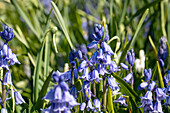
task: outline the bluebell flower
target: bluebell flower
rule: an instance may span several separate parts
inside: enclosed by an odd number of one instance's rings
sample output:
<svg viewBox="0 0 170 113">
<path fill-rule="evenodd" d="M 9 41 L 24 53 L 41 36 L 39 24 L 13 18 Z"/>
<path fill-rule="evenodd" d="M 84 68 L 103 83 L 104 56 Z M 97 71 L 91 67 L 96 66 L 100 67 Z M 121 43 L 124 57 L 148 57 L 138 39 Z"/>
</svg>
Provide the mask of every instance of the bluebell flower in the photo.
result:
<svg viewBox="0 0 170 113">
<path fill-rule="evenodd" d="M 117 100 L 114 100 L 115 103 L 118 103 L 126 107 L 129 105 L 126 104 L 126 100 L 123 96 L 122 94 Z"/>
<path fill-rule="evenodd" d="M 170 95 L 170 84 L 167 89 L 167 94 Z"/>
<path fill-rule="evenodd" d="M 69 87 L 67 83 L 63 81 L 59 83 L 59 84 L 63 91 L 68 91 L 69 89 Z"/>
<path fill-rule="evenodd" d="M 148 83 L 147 82 L 143 82 L 138 86 L 138 90 L 142 90 L 146 88 L 148 85 Z"/>
<path fill-rule="evenodd" d="M 94 65 L 97 61 L 98 63 L 97 58 L 98 52 L 97 51 L 95 52 L 94 53 L 90 59 L 89 62 L 93 64 Z"/>
<path fill-rule="evenodd" d="M 91 77 L 91 81 L 94 82 L 95 79 L 97 83 L 98 82 L 99 83 L 101 79 L 102 81 L 102 78 L 99 78 L 99 74 L 97 70 L 93 70 L 92 73 Z"/>
<path fill-rule="evenodd" d="M 163 113 L 162 110 L 161 102 L 159 101 L 157 101 L 157 103 L 156 101 L 152 112 L 155 113 Z"/>
<path fill-rule="evenodd" d="M 63 74 L 59 72 L 55 72 L 53 75 L 53 78 L 58 82 L 58 86 L 57 84 L 54 89 L 50 89 L 50 91 L 42 98 L 44 99 L 48 99 L 51 104 L 49 108 L 43 110 L 42 108 L 42 112 L 70 112 L 70 108 L 71 109 L 75 106 L 80 104 L 76 102 L 76 100 L 72 94 L 70 94 L 68 84 L 64 81 L 63 76 Z M 74 90 L 70 91 L 73 92 L 73 91 Z"/>
<path fill-rule="evenodd" d="M 166 96 L 165 104 L 164 102 L 165 107 L 166 107 L 170 106 L 170 95 L 167 97 Z"/>
<path fill-rule="evenodd" d="M 85 60 L 83 60 L 81 64 L 80 64 L 78 68 L 79 72 L 82 72 L 85 67 L 86 67 L 87 61 Z"/>
<path fill-rule="evenodd" d="M 12 83 L 11 74 L 10 72 L 6 72 L 5 77 L 3 83 L 4 85 L 8 84 L 13 85 Z"/>
<path fill-rule="evenodd" d="M 2 39 L 6 40 L 7 42 L 13 39 L 14 37 L 13 29 L 8 27 L 9 26 L 5 26 L 4 29 L 5 30 L 0 32 L 0 37 L 1 35 Z"/>
<path fill-rule="evenodd" d="M 94 99 L 93 103 L 98 110 L 101 111 L 101 107 L 100 109 L 101 104 L 99 99 Z M 95 109 L 92 111 L 97 112 L 97 110 Z"/>
<path fill-rule="evenodd" d="M 62 73 L 57 70 L 57 71 L 52 73 L 52 77 L 55 83 L 56 82 L 63 81 L 61 78 L 63 78 L 64 80 L 64 73 Z M 61 77 L 62 75 L 63 77 Z"/>
<path fill-rule="evenodd" d="M 142 101 L 141 100 L 142 105 L 139 107 L 143 107 L 144 108 L 144 112 L 152 111 L 153 109 L 152 96 L 152 92 L 151 91 L 147 91 L 144 97 L 141 97 Z"/>
<path fill-rule="evenodd" d="M 87 46 L 89 49 L 96 48 L 98 44 L 98 42 L 96 41 L 94 41 L 87 45 Z"/>
<path fill-rule="evenodd" d="M 92 105 L 92 104 L 90 100 L 88 100 L 86 108 L 87 108 L 87 111 L 95 109 L 94 108 Z"/>
<path fill-rule="evenodd" d="M 84 101 L 80 106 L 80 110 L 83 111 L 84 111 L 85 107 L 86 107 L 86 103 Z"/>
<path fill-rule="evenodd" d="M 111 89 L 111 91 L 119 90 L 120 89 L 117 82 L 116 82 L 115 78 L 111 77 L 108 77 L 107 80 L 107 82 L 109 86 Z"/>
<path fill-rule="evenodd" d="M 156 84 L 155 81 L 152 81 L 149 85 L 147 90 L 150 91 L 152 91 L 154 88 Z"/>
<path fill-rule="evenodd" d="M 73 71 L 73 73 L 76 80 L 78 77 L 78 71 L 75 67 Z"/>
<path fill-rule="evenodd" d="M 168 80 L 169 82 L 170 80 L 170 70 L 168 70 L 166 77 Z"/>
<path fill-rule="evenodd" d="M 104 31 L 104 27 L 103 26 L 99 24 L 95 24 L 94 27 L 94 31 L 97 37 L 97 39 L 95 40 L 101 39 L 103 37 Z"/>
<path fill-rule="evenodd" d="M 79 78 L 86 80 L 90 80 L 90 77 L 88 68 L 86 68 L 88 67 L 84 68 L 82 76 Z"/>
<path fill-rule="evenodd" d="M 101 46 L 105 54 L 106 53 L 110 55 L 114 55 L 114 53 L 111 48 L 106 42 L 102 42 L 102 45 Z"/>
<path fill-rule="evenodd" d="M 165 65 L 163 60 L 161 59 L 159 59 L 159 63 L 161 68 L 165 67 L 163 66 Z"/>
<path fill-rule="evenodd" d="M 140 97 L 142 98 L 142 103 L 145 102 L 143 103 L 148 103 L 149 100 L 149 102 L 152 101 L 152 92 L 151 91 L 147 91 L 144 97 Z"/>
<path fill-rule="evenodd" d="M 9 70 L 8 58 L 7 60 L 5 57 L 1 57 L 0 55 L 0 67 L 3 67 L 1 68 Z"/>
<path fill-rule="evenodd" d="M 14 94 L 16 105 L 20 104 L 25 103 L 25 102 L 21 95 L 18 91 L 15 91 Z"/>
<path fill-rule="evenodd" d="M 104 64 L 99 64 L 98 67 L 98 73 L 102 75 L 105 75 L 103 74 L 108 73 L 105 68 Z"/>
<path fill-rule="evenodd" d="M 111 56 L 107 54 L 106 53 L 105 58 L 104 64 L 107 65 L 112 64 Z M 114 61 L 113 60 L 113 62 L 114 62 Z"/>
<path fill-rule="evenodd" d="M 78 54 L 78 58 L 81 59 L 82 59 L 83 55 L 82 57 L 82 53 L 79 49 L 77 52 Z"/>
<path fill-rule="evenodd" d="M 70 91 L 70 95 L 71 93 L 73 95 L 75 99 L 78 99 L 77 95 L 77 91 L 76 87 L 72 87 Z"/>
<path fill-rule="evenodd" d="M 6 108 L 2 108 L 1 111 L 1 113 L 8 113 Z"/>
<path fill-rule="evenodd" d="M 159 44 L 158 57 L 158 58 L 163 60 L 163 62 L 166 58 L 168 54 L 167 45 L 166 43 L 167 41 L 166 37 L 162 36 L 160 39 Z"/>
<path fill-rule="evenodd" d="M 55 90 L 54 89 L 50 89 L 50 91 L 41 99 L 43 100 L 44 99 L 48 99 L 51 103 L 54 99 L 54 94 Z"/>
<path fill-rule="evenodd" d="M 120 66 L 116 66 L 118 65 L 113 61 L 111 61 L 110 65 L 109 63 L 110 72 L 112 72 L 117 73 L 115 72 L 120 71 Z M 107 72 L 106 71 L 106 73 L 107 73 Z"/>
<path fill-rule="evenodd" d="M 20 64 L 20 63 L 17 58 L 15 54 L 13 52 L 11 57 L 12 57 L 10 60 L 10 65 L 14 65 L 15 63 Z"/>
<path fill-rule="evenodd" d="M 128 83 L 132 82 L 131 81 L 131 77 L 132 79 L 133 75 L 134 74 L 130 73 L 125 77 L 124 76 L 123 80 Z"/>
<path fill-rule="evenodd" d="M 98 60 L 104 60 L 104 54 L 102 49 L 99 49 L 99 51 L 97 57 Z"/>
<path fill-rule="evenodd" d="M 122 63 L 120 63 L 121 67 L 126 70 L 129 70 L 128 66 L 126 64 Z"/>
<path fill-rule="evenodd" d="M 62 88 L 61 89 L 60 85 L 57 85 L 54 89 L 54 93 L 51 89 L 48 95 L 51 97 L 48 97 L 44 98 L 46 99 L 49 98 L 49 100 L 52 98 L 52 101 L 57 101 L 57 102 L 61 100 L 63 97 L 62 98 L 63 93 Z M 51 95 L 49 95 L 50 93 Z M 52 96 L 54 97 L 52 97 L 50 96 Z M 54 94 L 52 94 L 52 93 L 53 93 Z"/>
<path fill-rule="evenodd" d="M 152 71 L 149 67 L 148 71 L 147 69 L 144 69 L 144 75 L 146 80 L 149 81 L 151 78 L 152 74 Z"/>
<path fill-rule="evenodd" d="M 135 61 L 135 55 L 133 51 L 133 49 L 129 50 L 127 53 L 127 58 L 128 62 L 132 67 Z"/>
<path fill-rule="evenodd" d="M 163 77 L 163 81 L 166 86 L 168 86 L 168 84 L 169 80 L 164 76 Z"/>
<path fill-rule="evenodd" d="M 164 100 L 167 96 L 163 91 L 161 88 L 157 88 L 156 90 L 157 98 L 159 101 Z"/>
</svg>

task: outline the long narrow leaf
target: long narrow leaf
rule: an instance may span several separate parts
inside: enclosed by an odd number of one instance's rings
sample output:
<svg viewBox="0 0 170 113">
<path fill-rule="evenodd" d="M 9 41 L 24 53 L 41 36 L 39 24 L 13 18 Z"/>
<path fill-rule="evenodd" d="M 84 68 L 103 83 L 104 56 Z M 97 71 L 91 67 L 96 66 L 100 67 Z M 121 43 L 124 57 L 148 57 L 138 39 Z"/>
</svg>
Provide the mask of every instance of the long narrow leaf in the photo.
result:
<svg viewBox="0 0 170 113">
<path fill-rule="evenodd" d="M 25 21 L 32 31 L 37 37 L 39 39 L 40 39 L 39 36 L 40 36 L 36 31 L 31 22 L 27 16 L 18 4 L 16 0 L 11 0 L 11 1 L 14 5 L 18 11 L 18 12 Z"/>
<path fill-rule="evenodd" d="M 112 97 L 112 93 L 110 88 L 108 88 L 107 95 L 107 108 L 109 112 L 110 113 L 110 112 L 113 113 L 114 113 L 113 102 Z"/>
<path fill-rule="evenodd" d="M 46 79 L 44 83 L 40 92 L 39 91 L 39 96 L 37 101 L 33 109 L 36 110 L 40 110 L 38 109 L 42 108 L 43 104 L 42 98 L 45 96 L 48 89 L 49 84 L 51 79 L 51 76 L 53 71 L 52 70 Z"/>
<path fill-rule="evenodd" d="M 161 71 L 158 60 L 156 63 L 157 63 L 158 71 L 159 83 L 162 89 L 164 86 L 164 84 L 162 76 Z"/>
<path fill-rule="evenodd" d="M 48 71 L 49 65 L 50 51 L 50 44 L 49 40 L 50 36 L 49 35 L 46 37 L 45 50 L 45 59 L 44 68 L 44 72 L 45 78 L 48 74 L 48 73 L 49 69 Z"/>
<path fill-rule="evenodd" d="M 155 46 L 153 41 L 152 40 L 151 36 L 149 36 L 149 41 L 155 53 L 156 58 L 158 61 L 158 54 Z"/>
<path fill-rule="evenodd" d="M 44 42 L 43 41 L 39 52 L 37 56 L 36 63 L 34 71 L 33 80 L 33 96 L 34 94 L 33 98 L 33 102 L 36 102 L 38 98 L 38 94 L 39 92 L 38 88 L 39 82 L 39 77 L 41 70 L 42 59 L 44 46 Z"/>
<path fill-rule="evenodd" d="M 140 20 L 135 33 L 133 37 L 129 43 L 128 43 L 123 51 L 123 52 L 119 61 L 119 64 L 124 60 L 128 49 L 134 44 L 137 38 L 137 36 L 142 25 L 149 11 L 149 9 L 147 9 L 144 13 L 141 19 Z"/>
<path fill-rule="evenodd" d="M 74 47 L 72 43 L 67 30 L 63 19 L 59 10 L 53 1 L 51 1 L 52 6 L 54 9 L 55 15 L 61 27 L 62 28 L 68 42 L 72 50 Z"/>
</svg>

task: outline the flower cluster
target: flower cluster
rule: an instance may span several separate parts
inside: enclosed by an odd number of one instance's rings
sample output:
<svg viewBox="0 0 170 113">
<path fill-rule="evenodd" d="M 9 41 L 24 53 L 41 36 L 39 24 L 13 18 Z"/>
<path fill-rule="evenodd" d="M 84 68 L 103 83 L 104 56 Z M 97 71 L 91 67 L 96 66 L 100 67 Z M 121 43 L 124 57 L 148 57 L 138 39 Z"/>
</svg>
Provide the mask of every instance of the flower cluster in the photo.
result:
<svg viewBox="0 0 170 113">
<path fill-rule="evenodd" d="M 163 113 L 162 112 L 161 100 L 164 100 L 167 96 L 163 91 L 162 89 L 157 87 L 156 84 L 156 82 L 151 80 L 152 72 L 152 70 L 150 69 L 146 70 L 145 68 L 144 73 L 146 81 L 147 82 L 142 82 L 138 87 L 139 90 L 145 89 L 147 86 L 147 91 L 144 97 L 141 97 L 142 101 L 141 100 L 142 105 L 139 107 L 143 107 L 144 108 L 144 112 L 159 112 Z"/>
<path fill-rule="evenodd" d="M 132 85 L 133 83 L 133 73 L 132 68 L 135 62 L 135 52 L 134 54 L 133 49 L 132 49 L 128 51 L 126 56 L 126 60 L 128 61 L 129 66 L 123 63 L 120 63 L 121 67 L 126 70 L 129 70 L 130 73 L 125 77 L 123 79 L 125 82 L 130 83 L 131 83 L 131 78 L 132 80 Z"/>
<path fill-rule="evenodd" d="M 3 78 L 3 80 L 0 80 L 4 83 L 2 84 L 10 87 L 11 86 L 13 86 L 11 77 L 11 73 L 9 71 L 9 66 L 14 65 L 16 63 L 20 64 L 20 63 L 17 58 L 16 56 L 9 47 L 8 44 L 8 42 L 14 38 L 14 36 L 13 29 L 6 26 L 4 28 L 4 31 L 1 31 L 0 34 L 1 38 L 5 40 L 5 42 L 2 47 L 0 51 L 0 66 L 3 70 L 3 74 L 5 75 Z M 20 104 L 25 103 L 25 102 L 21 95 L 18 91 L 14 90 L 14 94 L 16 105 Z M 9 93 L 10 89 L 9 87 L 9 89 L 6 93 L 6 95 Z M 3 104 L 2 102 L 2 106 L 4 106 Z"/>
<path fill-rule="evenodd" d="M 42 112 L 46 113 L 61 112 L 66 112 L 71 113 L 70 109 L 71 109 L 75 106 L 80 104 L 76 102 L 76 100 L 73 95 L 71 95 L 69 91 L 69 87 L 67 83 L 65 81 L 65 74 L 61 73 L 58 70 L 56 73 L 55 71 L 52 75 L 54 82 L 55 82 L 58 84 L 53 87 L 55 88 L 50 89 L 50 90 L 43 99 L 48 99 L 51 104 L 47 109 L 43 109 Z"/>
</svg>

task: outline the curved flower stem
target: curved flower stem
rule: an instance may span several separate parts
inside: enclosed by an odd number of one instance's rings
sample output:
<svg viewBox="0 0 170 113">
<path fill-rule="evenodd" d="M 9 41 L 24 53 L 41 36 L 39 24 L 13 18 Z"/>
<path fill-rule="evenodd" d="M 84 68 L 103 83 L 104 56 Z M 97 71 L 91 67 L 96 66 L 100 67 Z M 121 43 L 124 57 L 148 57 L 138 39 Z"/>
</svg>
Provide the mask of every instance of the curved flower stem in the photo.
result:
<svg viewBox="0 0 170 113">
<path fill-rule="evenodd" d="M 106 110 L 106 98 L 107 100 L 106 95 L 107 97 L 106 92 L 106 78 L 107 77 L 103 76 L 103 108 L 105 112 Z"/>
<path fill-rule="evenodd" d="M 4 84 L 2 84 L 2 97 L 3 107 L 6 108 L 6 89 Z M 6 69 L 3 69 L 3 80 L 4 82 L 6 71 Z"/>
</svg>

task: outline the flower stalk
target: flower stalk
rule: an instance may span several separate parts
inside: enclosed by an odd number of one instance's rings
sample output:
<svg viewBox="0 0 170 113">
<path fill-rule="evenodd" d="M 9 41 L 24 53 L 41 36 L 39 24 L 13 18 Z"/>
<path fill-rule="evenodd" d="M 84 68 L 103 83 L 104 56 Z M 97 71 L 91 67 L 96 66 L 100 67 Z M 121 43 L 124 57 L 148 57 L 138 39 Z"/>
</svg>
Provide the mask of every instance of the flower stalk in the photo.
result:
<svg viewBox="0 0 170 113">
<path fill-rule="evenodd" d="M 3 107 L 6 108 L 6 91 L 5 84 L 2 84 L 2 95 Z M 6 74 L 6 69 L 3 69 L 3 82 Z"/>
<path fill-rule="evenodd" d="M 105 112 L 106 110 L 106 98 L 107 100 L 106 95 L 107 97 L 106 92 L 106 78 L 107 77 L 103 76 L 103 108 Z"/>
</svg>

